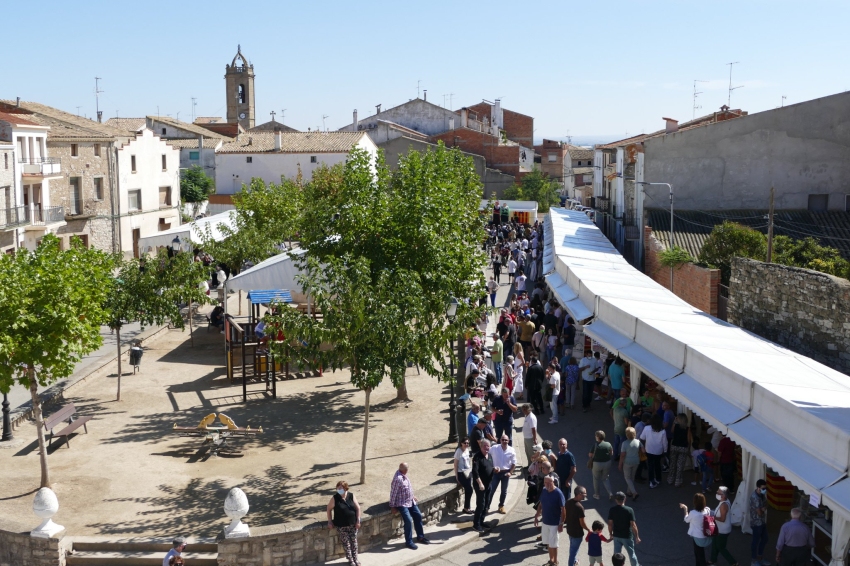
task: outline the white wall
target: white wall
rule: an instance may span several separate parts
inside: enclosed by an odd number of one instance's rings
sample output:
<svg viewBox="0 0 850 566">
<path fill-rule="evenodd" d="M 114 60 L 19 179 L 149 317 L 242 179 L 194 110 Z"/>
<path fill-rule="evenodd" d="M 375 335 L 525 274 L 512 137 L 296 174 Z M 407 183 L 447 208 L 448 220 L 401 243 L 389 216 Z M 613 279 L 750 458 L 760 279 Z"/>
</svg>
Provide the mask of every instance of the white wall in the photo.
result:
<svg viewBox="0 0 850 566">
<path fill-rule="evenodd" d="M 168 218 L 172 228 L 180 224 L 178 208 L 179 198 L 179 172 L 180 154 L 179 150 L 169 145 L 148 129 L 144 129 L 140 135 L 118 150 L 118 189 L 121 217 L 120 223 L 122 252 L 132 253 L 132 229 L 140 229 L 140 237 L 151 236 L 159 231 L 159 218 Z M 141 210 L 133 212 L 129 211 L 129 192 L 141 188 Z M 163 186 L 171 186 L 171 206 L 159 207 L 159 188 Z M 131 173 L 131 156 L 136 156 L 136 173 Z M 166 171 L 162 167 L 162 154 L 166 155 Z"/>
<path fill-rule="evenodd" d="M 251 179 L 259 178 L 268 183 L 280 183 L 282 178 L 295 178 L 300 171 L 305 182 L 311 180 L 313 172 L 323 164 L 330 166 L 347 161 L 348 153 L 280 153 L 269 152 L 256 154 L 244 153 L 216 153 L 216 194 L 233 194 L 241 190 L 242 184 L 250 184 Z M 368 151 L 374 160 L 377 153 L 377 145 L 365 134 L 356 146 Z M 311 156 L 316 156 L 317 162 L 311 164 Z M 252 156 L 252 163 L 247 163 L 247 156 Z"/>
</svg>

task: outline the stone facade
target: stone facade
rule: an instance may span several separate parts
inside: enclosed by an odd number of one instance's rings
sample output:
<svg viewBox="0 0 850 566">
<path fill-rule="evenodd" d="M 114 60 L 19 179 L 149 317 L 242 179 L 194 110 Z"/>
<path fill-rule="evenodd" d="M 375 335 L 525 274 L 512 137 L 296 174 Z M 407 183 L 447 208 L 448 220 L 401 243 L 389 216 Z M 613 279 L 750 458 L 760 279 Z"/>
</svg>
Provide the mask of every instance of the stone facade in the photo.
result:
<svg viewBox="0 0 850 566">
<path fill-rule="evenodd" d="M 19 526 L 0 520 L 0 566 L 65 566 L 66 545 L 62 539 L 53 538 L 49 539 L 37 538 L 32 537 Z"/>
<path fill-rule="evenodd" d="M 297 566 L 303 564 L 320 563 L 344 557 L 345 553 L 335 530 L 328 530 L 324 523 L 311 522 L 305 525 L 282 524 L 251 528 L 251 537 L 239 539 L 218 539 L 218 566 Z M 401 516 L 392 514 L 387 506 L 372 516 L 363 515 L 358 541 L 360 551 L 380 545 L 403 534 Z M 456 486 L 444 493 L 417 503 L 423 515 L 423 523 L 427 525 L 441 521 L 444 509 L 457 510 L 461 502 L 460 491 Z"/>
<path fill-rule="evenodd" d="M 720 270 L 701 267 L 694 264 L 685 264 L 673 270 L 673 292 L 691 305 L 704 311 L 713 316 L 718 316 L 718 308 L 720 277 Z M 667 289 L 670 290 L 670 268 L 662 265 L 657 255 L 666 248 L 652 235 L 651 227 L 645 227 L 645 265 L 644 272 L 655 281 Z"/>
<path fill-rule="evenodd" d="M 815 271 L 739 258 L 733 259 L 729 293 L 729 321 L 792 350 L 844 373 L 850 375 L 850 281 Z"/>
</svg>

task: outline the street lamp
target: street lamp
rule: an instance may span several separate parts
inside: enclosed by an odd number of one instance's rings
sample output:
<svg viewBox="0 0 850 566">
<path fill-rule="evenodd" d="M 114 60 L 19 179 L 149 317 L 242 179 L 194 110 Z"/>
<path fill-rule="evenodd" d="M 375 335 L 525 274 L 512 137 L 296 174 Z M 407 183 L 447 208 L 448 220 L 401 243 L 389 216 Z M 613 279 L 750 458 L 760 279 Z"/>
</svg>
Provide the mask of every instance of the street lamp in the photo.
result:
<svg viewBox="0 0 850 566">
<path fill-rule="evenodd" d="M 171 247 L 172 251 L 176 254 L 177 253 L 181 250 L 181 242 L 179 236 L 174 236 L 176 237 L 172 240 Z"/>
<path fill-rule="evenodd" d="M 669 191 L 670 213 L 670 247 L 671 251 L 675 247 L 674 232 L 674 201 L 672 185 L 668 183 L 652 182 L 638 182 L 636 184 L 647 186 L 666 186 Z M 671 266 L 670 281 L 670 290 L 673 291 L 673 269 Z"/>
<path fill-rule="evenodd" d="M 449 360 L 450 366 L 450 379 L 449 383 L 450 393 L 449 412 L 450 410 L 450 423 L 448 443 L 458 443 L 457 418 L 457 404 L 455 400 L 455 391 L 454 358 L 455 354 L 454 347 L 454 337 L 450 338 L 450 356 Z M 459 302 L 456 298 L 452 297 L 446 307 L 446 316 L 450 325 L 454 322 L 456 315 Z"/>
</svg>

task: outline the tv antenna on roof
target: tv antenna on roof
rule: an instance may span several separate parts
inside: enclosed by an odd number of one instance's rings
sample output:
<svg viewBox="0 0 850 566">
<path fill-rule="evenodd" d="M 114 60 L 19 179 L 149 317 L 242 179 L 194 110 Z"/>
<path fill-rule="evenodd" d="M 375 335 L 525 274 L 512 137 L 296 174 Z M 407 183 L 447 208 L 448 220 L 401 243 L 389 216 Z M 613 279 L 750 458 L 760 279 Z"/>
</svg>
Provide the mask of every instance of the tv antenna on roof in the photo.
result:
<svg viewBox="0 0 850 566">
<path fill-rule="evenodd" d="M 744 85 L 737 86 L 732 88 L 732 69 L 734 64 L 739 64 L 739 62 L 731 62 L 726 64 L 730 66 L 729 90 L 728 91 L 727 107 L 728 105 L 731 109 L 731 95 L 732 91 L 743 87 Z"/>
<path fill-rule="evenodd" d="M 99 89 L 99 80 L 103 80 L 99 77 L 95 77 L 96 84 L 95 88 L 96 102 L 96 109 L 98 120 L 100 120 L 101 114 L 99 110 L 99 94 L 105 92 Z"/>
<path fill-rule="evenodd" d="M 422 81 L 421 80 L 417 80 L 417 98 L 420 98 L 420 85 Z"/>
<path fill-rule="evenodd" d="M 784 103 L 787 97 L 788 96 L 782 95 L 782 102 L 781 107 L 784 107 Z"/>
<path fill-rule="evenodd" d="M 701 106 L 697 105 L 697 99 L 698 95 L 702 94 L 702 92 L 697 92 L 697 83 L 705 83 L 710 81 L 694 79 L 693 106 L 693 114 L 692 119 L 695 119 L 696 110 L 702 108 Z"/>
<path fill-rule="evenodd" d="M 195 118 L 195 109 L 197 104 L 196 101 L 196 97 L 191 97 L 192 105 L 192 109 L 191 114 L 192 118 L 192 122 L 194 122 Z"/>
<path fill-rule="evenodd" d="M 327 115 L 323 115 L 322 118 L 322 126 L 323 130 L 327 131 L 325 124 L 325 121 L 327 117 L 330 117 Z"/>
<path fill-rule="evenodd" d="M 282 109 L 282 113 L 281 124 L 284 124 L 285 115 L 286 109 Z"/>
</svg>

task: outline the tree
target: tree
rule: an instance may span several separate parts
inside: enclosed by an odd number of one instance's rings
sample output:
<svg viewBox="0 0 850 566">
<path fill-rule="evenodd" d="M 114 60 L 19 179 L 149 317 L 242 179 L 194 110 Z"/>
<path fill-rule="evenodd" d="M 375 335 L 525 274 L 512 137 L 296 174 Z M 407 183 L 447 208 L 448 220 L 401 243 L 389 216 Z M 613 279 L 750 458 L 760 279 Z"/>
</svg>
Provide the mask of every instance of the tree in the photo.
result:
<svg viewBox="0 0 850 566">
<path fill-rule="evenodd" d="M 538 205 L 538 212 L 544 213 L 549 211 L 550 207 L 560 202 L 559 191 L 561 188 L 560 184 L 543 174 L 536 166 L 533 171 L 523 176 L 519 184 L 517 184 L 505 190 L 505 200 L 537 201 Z"/>
<path fill-rule="evenodd" d="M 167 250 L 159 250 L 158 255 L 148 260 L 124 260 L 119 262 L 117 272 L 105 303 L 106 324 L 116 332 L 118 377 L 116 400 L 121 400 L 122 354 L 121 331 L 124 324 L 138 320 L 143 325 L 162 325 L 169 321 L 176 327 L 184 329 L 184 322 L 178 305 L 181 300 L 204 304 L 209 299 L 200 289 L 200 283 L 208 277 L 202 264 L 187 261 L 189 256 L 181 253 L 169 259 Z"/>
<path fill-rule="evenodd" d="M 193 203 L 193 217 L 197 216 L 199 203 L 208 200 L 210 194 L 215 193 L 215 187 L 214 180 L 204 172 L 203 168 L 199 166 L 194 166 L 181 172 L 180 188 L 181 194 L 181 201 L 185 203 Z"/>
<path fill-rule="evenodd" d="M 361 459 L 361 482 L 365 482 L 370 392 L 388 376 L 405 398 L 404 377 L 408 364 L 414 364 L 450 383 L 453 377 L 439 361 L 450 355 L 448 341 L 477 320 L 481 312 L 474 302 L 462 301 L 455 320 L 450 326 L 445 319 L 446 306 L 451 297 L 477 299 L 482 290 L 484 259 L 480 247 L 483 225 L 478 213 L 481 188 L 470 159 L 440 144 L 436 150 L 421 154 L 413 152 L 400 160 L 398 173 L 391 176 L 380 155 L 374 164 L 363 150 L 353 150 L 339 178 L 332 169 L 319 170 L 305 192 L 302 243 L 309 251 L 297 259 L 303 273 L 302 286 L 323 316 L 317 321 L 292 309 L 280 309 L 278 314 L 267 317 L 274 337 L 281 331 L 284 340 L 271 339 L 271 347 L 278 359 L 290 360 L 296 353 L 332 367 L 350 366 L 352 383 L 365 392 L 365 421 Z"/>
<path fill-rule="evenodd" d="M 231 212 L 234 228 L 222 223 L 217 227 L 224 238 L 215 240 L 210 226 L 202 236 L 203 242 L 201 247 L 215 258 L 217 262 L 225 264 L 234 273 L 238 273 L 246 262 L 258 263 L 280 252 L 280 246 L 287 240 L 291 242 L 297 233 L 303 198 L 303 189 L 300 178 L 293 180 L 283 180 L 281 184 L 270 183 L 266 184 L 262 179 L 254 178 L 248 187 L 244 187 L 242 191 L 233 196 L 235 210 Z"/>
<path fill-rule="evenodd" d="M 731 262 L 734 257 L 742 257 L 762 260 L 766 259 L 766 239 L 765 235 L 751 228 L 733 222 L 725 221 L 721 224 L 715 226 L 703 245 L 699 257 L 700 263 L 720 269 L 722 283 L 728 286 L 731 274 Z"/>
<path fill-rule="evenodd" d="M 774 261 L 781 264 L 800 267 L 819 271 L 841 277 L 850 278 L 850 263 L 842 257 L 839 251 L 834 248 L 820 245 L 817 239 L 810 237 L 799 240 L 795 240 L 786 236 L 774 236 Z"/>
<path fill-rule="evenodd" d="M 672 268 L 676 268 L 686 263 L 692 263 L 696 260 L 684 249 L 676 245 L 673 249 L 666 249 L 659 253 L 659 260 L 661 265 Z"/>
<path fill-rule="evenodd" d="M 59 241 L 54 235 L 46 235 L 35 251 L 20 250 L 14 256 L 4 255 L 0 258 L 0 271 L 3 275 L 3 283 L 0 287 L 0 356 L 0 390 L 6 393 L 15 382 L 30 389 L 37 430 L 41 465 L 41 487 L 51 487 L 44 435 L 44 425 L 40 398 L 37 392 L 39 385 L 44 386 L 71 375 L 77 362 L 85 355 L 97 349 L 102 343 L 100 324 L 106 318 L 105 303 L 111 285 L 114 259 L 111 255 L 92 249 L 87 249 L 75 238 L 69 250 L 61 251 Z"/>
</svg>

